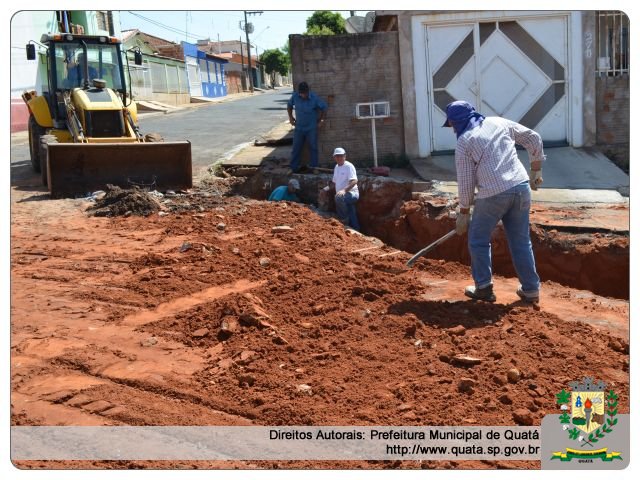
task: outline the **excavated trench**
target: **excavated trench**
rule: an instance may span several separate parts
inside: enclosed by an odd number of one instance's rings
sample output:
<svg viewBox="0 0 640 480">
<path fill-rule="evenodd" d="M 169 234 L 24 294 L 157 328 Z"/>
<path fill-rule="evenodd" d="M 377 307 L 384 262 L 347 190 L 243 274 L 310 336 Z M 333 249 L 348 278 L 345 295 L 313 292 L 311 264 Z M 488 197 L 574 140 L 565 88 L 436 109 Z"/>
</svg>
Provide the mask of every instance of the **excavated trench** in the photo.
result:
<svg viewBox="0 0 640 480">
<path fill-rule="evenodd" d="M 609 229 L 603 226 L 595 226 L 597 219 L 588 220 L 588 207 L 563 208 L 564 221 L 549 223 L 548 208 L 535 205 L 531 217 L 531 235 L 538 273 L 543 281 L 552 281 L 577 289 L 588 290 L 599 295 L 623 299 L 629 299 L 629 281 L 630 267 L 628 231 Z M 429 183 L 421 183 L 418 187 L 423 192 L 414 192 L 417 185 L 410 181 L 399 181 L 381 177 L 365 176 L 359 180 L 360 199 L 357 205 L 362 233 L 376 237 L 395 248 L 414 253 L 456 227 L 453 213 L 458 203 L 452 195 L 431 190 Z M 304 203 L 316 205 L 319 213 L 334 211 L 333 199 L 321 190 L 331 179 L 330 175 L 300 175 L 301 188 L 300 197 Z M 268 176 L 258 173 L 237 186 L 236 193 L 257 199 L 266 199 L 272 189 L 287 182 L 287 176 Z M 492 237 L 492 259 L 494 272 L 503 276 L 516 277 L 502 225 L 498 225 Z M 469 265 L 470 260 L 465 237 L 455 236 L 429 252 L 428 258 L 449 260 Z M 582 219 L 578 222 L 570 222 L 571 218 Z"/>
</svg>

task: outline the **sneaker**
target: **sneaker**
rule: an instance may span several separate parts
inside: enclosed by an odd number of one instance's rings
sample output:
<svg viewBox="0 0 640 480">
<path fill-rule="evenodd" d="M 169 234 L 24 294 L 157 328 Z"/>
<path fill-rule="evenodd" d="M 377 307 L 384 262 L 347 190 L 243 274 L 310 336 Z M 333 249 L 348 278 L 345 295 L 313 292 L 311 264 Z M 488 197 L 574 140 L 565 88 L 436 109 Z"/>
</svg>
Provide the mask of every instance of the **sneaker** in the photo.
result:
<svg viewBox="0 0 640 480">
<path fill-rule="evenodd" d="M 469 286 L 465 288 L 465 295 L 475 300 L 481 300 L 489 302 L 496 302 L 496 297 L 493 292 L 493 285 L 489 285 L 489 286 L 479 289 L 474 286 Z"/>
<path fill-rule="evenodd" d="M 539 294 L 528 294 L 530 295 L 525 294 L 521 287 L 519 288 L 518 288 L 516 292 L 520 299 L 525 302 L 528 303 L 538 303 L 539 301 Z"/>
</svg>

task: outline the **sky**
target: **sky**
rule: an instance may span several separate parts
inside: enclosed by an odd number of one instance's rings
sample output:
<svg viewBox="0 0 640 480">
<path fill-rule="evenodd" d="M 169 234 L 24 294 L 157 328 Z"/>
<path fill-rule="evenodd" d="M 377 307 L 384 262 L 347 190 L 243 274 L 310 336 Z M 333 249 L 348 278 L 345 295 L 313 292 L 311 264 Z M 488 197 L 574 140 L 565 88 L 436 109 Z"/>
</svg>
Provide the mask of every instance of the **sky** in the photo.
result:
<svg viewBox="0 0 640 480">
<path fill-rule="evenodd" d="M 214 42 L 218 40 L 218 34 L 220 41 L 245 39 L 245 34 L 239 27 L 239 21 L 244 22 L 244 11 L 139 11 L 120 11 L 121 30 L 136 28 L 146 33 L 172 41 L 178 42 L 186 40 L 193 44 L 199 39 L 209 38 Z M 286 43 L 289 34 L 302 34 L 306 29 L 306 20 L 313 14 L 313 10 L 304 11 L 264 10 L 262 14 L 247 16 L 248 22 L 254 24 L 254 33 L 250 35 L 251 44 L 258 48 L 259 54 L 266 49 L 282 48 Z M 340 13 L 345 19 L 350 16 L 349 11 L 341 11 Z M 365 15 L 367 11 L 356 11 L 356 15 Z"/>
</svg>

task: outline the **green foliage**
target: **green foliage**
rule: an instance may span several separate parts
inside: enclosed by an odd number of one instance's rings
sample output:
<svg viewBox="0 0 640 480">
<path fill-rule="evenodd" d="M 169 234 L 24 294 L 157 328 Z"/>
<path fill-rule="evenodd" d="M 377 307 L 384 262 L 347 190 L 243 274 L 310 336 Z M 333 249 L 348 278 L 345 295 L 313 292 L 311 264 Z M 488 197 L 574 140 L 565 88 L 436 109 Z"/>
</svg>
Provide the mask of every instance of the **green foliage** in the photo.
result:
<svg viewBox="0 0 640 480">
<path fill-rule="evenodd" d="M 569 435 L 569 438 L 574 440 L 578 438 L 580 431 L 576 428 L 574 426 L 574 428 L 568 431 Z"/>
<path fill-rule="evenodd" d="M 342 34 L 346 33 L 345 25 L 345 21 L 341 14 L 328 11 L 316 11 L 306 20 L 307 30 L 304 34 L 311 35 L 327 35 Z"/>
<path fill-rule="evenodd" d="M 575 417 L 572 419 L 572 423 L 576 425 L 585 425 L 586 423 L 586 418 L 579 417 Z"/>
<path fill-rule="evenodd" d="M 566 424 L 570 423 L 570 417 L 565 411 L 564 413 L 560 415 L 559 419 L 561 424 Z"/>
<path fill-rule="evenodd" d="M 557 402 L 557 404 L 563 404 L 568 403 L 571 397 L 571 394 L 563 389 L 560 393 L 556 394 Z"/>
<path fill-rule="evenodd" d="M 263 52 L 260 57 L 260 61 L 264 64 L 266 73 L 271 76 L 272 84 L 275 83 L 275 74 L 278 73 L 283 76 L 286 76 L 290 67 L 289 57 L 285 53 L 278 49 L 270 49 Z"/>
</svg>

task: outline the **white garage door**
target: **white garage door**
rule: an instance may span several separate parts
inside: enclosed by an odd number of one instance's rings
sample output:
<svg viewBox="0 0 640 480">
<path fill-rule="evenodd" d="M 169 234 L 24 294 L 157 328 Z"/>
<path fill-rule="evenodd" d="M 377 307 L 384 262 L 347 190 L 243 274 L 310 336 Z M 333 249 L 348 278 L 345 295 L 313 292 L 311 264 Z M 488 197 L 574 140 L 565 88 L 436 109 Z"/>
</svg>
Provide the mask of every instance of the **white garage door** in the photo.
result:
<svg viewBox="0 0 640 480">
<path fill-rule="evenodd" d="M 189 88 L 191 97 L 197 97 L 202 96 L 202 86 L 199 69 L 198 63 L 196 58 L 192 57 L 186 57 L 187 71 L 188 78 L 189 82 Z"/>
<path fill-rule="evenodd" d="M 438 26 L 427 26 L 427 48 L 430 83 L 431 132 L 433 151 L 454 150 L 456 139 L 450 129 L 441 128 L 445 118 L 444 110 L 449 102 L 456 100 L 465 100 L 473 103 L 480 112 L 487 116 L 503 116 L 539 131 L 546 143 L 564 144 L 568 136 L 567 97 L 567 26 L 565 17 L 550 18 L 538 19 L 486 21 L 466 24 Z"/>
</svg>

